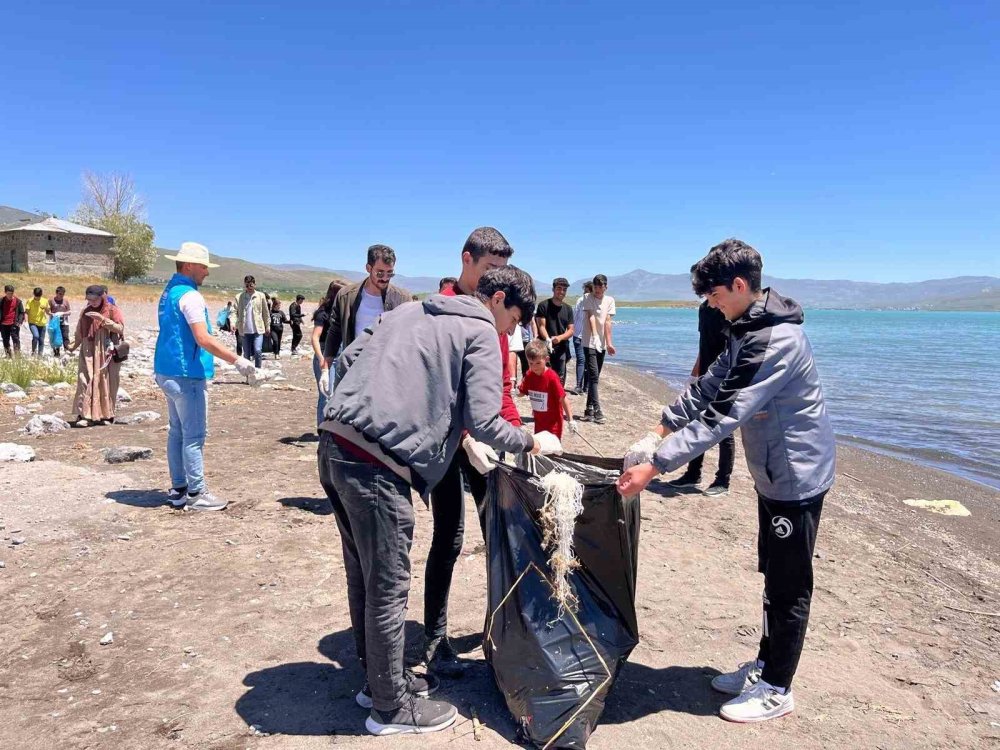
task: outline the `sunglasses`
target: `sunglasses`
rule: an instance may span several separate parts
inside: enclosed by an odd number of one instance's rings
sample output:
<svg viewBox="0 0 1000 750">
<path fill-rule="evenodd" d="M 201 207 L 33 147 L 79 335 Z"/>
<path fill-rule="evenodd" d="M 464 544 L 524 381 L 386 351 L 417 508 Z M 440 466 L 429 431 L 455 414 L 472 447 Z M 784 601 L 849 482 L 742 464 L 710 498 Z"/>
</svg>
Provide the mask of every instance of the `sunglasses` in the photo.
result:
<svg viewBox="0 0 1000 750">
<path fill-rule="evenodd" d="M 394 277 L 395 273 L 391 271 L 374 271 L 373 274 L 377 279 L 390 279 Z"/>
</svg>

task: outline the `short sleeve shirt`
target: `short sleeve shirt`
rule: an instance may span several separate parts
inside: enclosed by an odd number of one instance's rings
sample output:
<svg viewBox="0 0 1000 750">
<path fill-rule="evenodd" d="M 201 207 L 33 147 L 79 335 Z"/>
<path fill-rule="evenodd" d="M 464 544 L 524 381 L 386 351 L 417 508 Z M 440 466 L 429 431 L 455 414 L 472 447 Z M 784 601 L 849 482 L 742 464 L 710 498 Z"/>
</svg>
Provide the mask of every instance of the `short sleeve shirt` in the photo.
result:
<svg viewBox="0 0 1000 750">
<path fill-rule="evenodd" d="M 557 306 L 549 299 L 542 302 L 537 306 L 536 317 L 543 318 L 545 322 L 546 330 L 550 337 L 563 335 L 573 323 L 574 318 L 572 309 L 565 303 Z"/>
<path fill-rule="evenodd" d="M 185 320 L 189 324 L 200 323 L 205 323 L 207 319 L 207 308 L 205 300 L 201 293 L 195 290 L 191 290 L 181 296 L 178 303 L 181 312 Z"/>
<path fill-rule="evenodd" d="M 325 344 L 329 330 L 330 318 L 329 312 L 323 308 L 319 308 L 316 312 L 313 318 L 314 327 L 320 327 L 321 330 L 319 342 L 321 351 L 325 351 Z"/>
<path fill-rule="evenodd" d="M 541 376 L 530 371 L 526 373 L 519 389 L 521 393 L 528 395 L 531 405 L 534 421 L 534 433 L 549 431 L 561 439 L 563 423 L 562 400 L 565 396 L 565 391 L 559 378 L 553 369 L 547 368 Z"/>
<path fill-rule="evenodd" d="M 27 304 L 27 318 L 29 325 L 44 326 L 47 322 L 47 316 L 48 300 L 43 297 L 37 299 L 33 297 Z"/>
<path fill-rule="evenodd" d="M 602 351 L 606 349 L 605 333 L 604 328 L 607 321 L 616 314 L 615 299 L 606 293 L 599 301 L 595 295 L 588 295 L 584 302 L 583 308 L 584 312 L 593 312 L 597 319 L 598 332 L 596 336 L 592 333 L 590 320 L 585 315 L 584 322 L 584 329 L 582 341 L 584 347 Z"/>
</svg>

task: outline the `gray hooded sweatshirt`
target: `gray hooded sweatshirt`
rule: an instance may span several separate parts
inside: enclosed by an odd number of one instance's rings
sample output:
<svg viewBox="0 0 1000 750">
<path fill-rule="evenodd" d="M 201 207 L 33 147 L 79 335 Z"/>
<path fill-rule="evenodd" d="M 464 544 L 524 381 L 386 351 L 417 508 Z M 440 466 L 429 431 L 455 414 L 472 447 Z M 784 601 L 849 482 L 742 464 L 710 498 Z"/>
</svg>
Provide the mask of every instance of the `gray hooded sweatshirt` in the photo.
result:
<svg viewBox="0 0 1000 750">
<path fill-rule="evenodd" d="M 755 302 L 740 318 L 730 324 L 727 347 L 703 376 L 689 386 L 674 404 L 663 409 L 662 424 L 675 433 L 662 442 L 652 462 L 661 473 L 678 469 L 740 427 L 746 459 L 758 493 L 773 501 L 802 502 L 828 490 L 834 482 L 836 449 L 835 438 L 826 412 L 822 388 L 809 342 L 802 329 L 803 311 L 796 302 L 766 288 L 762 299 Z"/>
<path fill-rule="evenodd" d="M 335 422 L 352 428 L 370 445 L 411 470 L 413 485 L 422 493 L 438 484 L 456 453 L 463 431 L 499 451 L 526 452 L 533 446 L 533 437 L 500 418 L 502 373 L 497 332 L 490 311 L 476 297 L 434 295 L 419 303 L 408 303 L 386 313 L 350 345 L 338 359 L 334 392 L 328 403 L 321 429 L 344 434 Z"/>
</svg>

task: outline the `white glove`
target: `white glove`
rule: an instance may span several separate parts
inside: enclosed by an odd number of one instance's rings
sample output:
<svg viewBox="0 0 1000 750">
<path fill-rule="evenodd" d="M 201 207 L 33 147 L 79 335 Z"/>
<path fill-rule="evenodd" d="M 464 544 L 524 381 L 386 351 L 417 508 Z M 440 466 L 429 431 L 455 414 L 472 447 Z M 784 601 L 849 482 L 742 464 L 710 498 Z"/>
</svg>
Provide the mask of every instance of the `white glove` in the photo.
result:
<svg viewBox="0 0 1000 750">
<path fill-rule="evenodd" d="M 644 463 L 649 463 L 660 444 L 663 439 L 659 435 L 654 432 L 650 431 L 643 438 L 632 445 L 625 454 L 624 461 L 624 470 L 627 470 L 633 466 Z"/>
<path fill-rule="evenodd" d="M 496 464 L 499 460 L 499 457 L 495 450 L 487 444 L 477 441 L 470 436 L 466 436 L 462 442 L 462 447 L 466 452 L 473 467 L 480 473 L 485 475 L 496 468 Z"/>
<path fill-rule="evenodd" d="M 576 421 L 571 419 L 567 423 L 567 428 L 571 433 L 575 434 L 579 434 L 579 427 Z"/>
<path fill-rule="evenodd" d="M 550 432 L 546 431 L 533 434 L 536 443 L 539 447 L 539 454 L 544 455 L 559 454 L 563 451 L 560 439 Z"/>
<path fill-rule="evenodd" d="M 321 392 L 328 397 L 330 394 L 330 374 L 329 369 L 322 369 L 318 385 Z"/>
<path fill-rule="evenodd" d="M 554 350 L 554 344 L 551 338 L 545 339 L 546 345 L 547 350 L 549 354 L 552 354 Z"/>
<path fill-rule="evenodd" d="M 243 357 L 238 357 L 233 364 L 241 376 L 249 377 L 254 372 L 255 368 L 253 363 Z"/>
</svg>

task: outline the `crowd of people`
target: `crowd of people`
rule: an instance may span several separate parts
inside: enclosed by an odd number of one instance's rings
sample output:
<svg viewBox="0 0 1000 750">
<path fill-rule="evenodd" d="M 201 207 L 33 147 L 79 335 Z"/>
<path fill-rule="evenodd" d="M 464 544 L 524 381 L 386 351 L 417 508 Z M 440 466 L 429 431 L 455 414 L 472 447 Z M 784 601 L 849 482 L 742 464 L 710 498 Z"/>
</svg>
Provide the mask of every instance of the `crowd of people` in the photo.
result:
<svg viewBox="0 0 1000 750">
<path fill-rule="evenodd" d="M 366 675 L 355 700 L 369 712 L 365 727 L 376 735 L 439 731 L 456 721 L 456 707 L 430 698 L 442 680 L 462 676 L 466 667 L 448 638 L 448 608 L 455 565 L 463 543 L 466 488 L 483 518 L 489 475 L 504 453 L 559 454 L 565 434 L 579 432 L 579 421 L 605 422 L 599 388 L 605 357 L 616 353 L 612 323 L 617 309 L 602 273 L 585 283 L 574 306 L 565 301 L 571 284 L 563 276 L 552 280 L 552 295 L 539 303 L 531 276 L 510 263 L 514 250 L 498 230 L 482 226 L 471 233 L 460 250 L 460 274 L 440 280 L 439 292 L 418 302 L 393 284 L 397 253 L 386 244 L 368 247 L 365 279 L 349 285 L 333 280 L 312 316 L 311 348 L 316 390 L 319 482 L 334 508 L 347 580 L 347 602 L 359 659 Z M 741 427 L 745 456 L 758 496 L 758 568 L 764 576 L 763 627 L 757 657 L 711 680 L 712 687 L 733 697 L 719 709 L 723 718 L 738 722 L 765 721 L 794 710 L 791 686 L 807 630 L 812 586 L 812 555 L 824 499 L 834 479 L 835 445 L 799 305 L 761 284 L 762 257 L 740 240 L 726 240 L 691 268 L 693 290 L 704 299 L 698 313 L 699 349 L 687 387 L 626 455 L 618 489 L 625 498 L 638 494 L 655 476 L 688 467 L 673 487 L 693 487 L 700 482 L 704 453 L 719 444 L 718 471 L 704 494 L 716 497 L 727 493 L 734 463 L 733 433 Z M 291 352 L 299 352 L 305 298 L 299 294 L 286 315 L 278 299 L 257 289 L 253 275 L 215 320 L 219 328 L 235 334 L 235 353 L 213 332 L 201 287 L 213 267 L 207 247 L 188 241 L 172 256 L 177 269 L 160 296 L 154 374 L 168 404 L 169 504 L 191 511 L 222 511 L 228 504 L 206 486 L 203 451 L 208 430 L 208 387 L 218 358 L 249 380 L 257 375 L 267 339 L 277 359 L 285 325 L 292 326 Z M 103 286 L 88 287 L 72 342 L 68 336 L 69 303 L 61 286 L 51 301 L 37 288 L 26 306 L 8 285 L 0 305 L 0 330 L 9 357 L 19 346 L 17 330 L 27 318 L 34 355 L 40 353 L 47 330 L 55 353 L 80 351 L 76 426 L 113 422 L 119 362 L 127 356 L 124 318 Z M 412 489 L 430 506 L 433 527 L 424 580 L 423 655 L 427 671 L 418 675 L 404 664 L 404 621 L 408 602 L 414 522 Z M 529 398 L 533 431 L 524 430 L 513 393 Z M 567 394 L 587 394 L 583 414 L 576 420 Z M 566 387 L 569 360 L 576 359 L 574 387 Z"/>
</svg>

